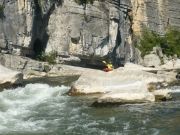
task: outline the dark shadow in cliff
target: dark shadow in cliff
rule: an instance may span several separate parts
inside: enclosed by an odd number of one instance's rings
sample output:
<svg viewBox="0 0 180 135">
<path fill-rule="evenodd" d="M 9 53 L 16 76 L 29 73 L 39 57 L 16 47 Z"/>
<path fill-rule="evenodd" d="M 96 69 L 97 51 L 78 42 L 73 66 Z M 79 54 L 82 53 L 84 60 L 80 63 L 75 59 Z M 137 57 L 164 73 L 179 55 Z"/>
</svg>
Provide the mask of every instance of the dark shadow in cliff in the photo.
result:
<svg viewBox="0 0 180 135">
<path fill-rule="evenodd" d="M 50 6 L 51 5 L 49 8 L 45 7 L 47 11 L 44 11 L 46 13 L 43 13 L 43 12 L 44 8 L 42 4 L 41 6 L 37 0 L 35 0 L 33 1 L 34 7 L 33 20 L 32 33 L 32 37 L 30 45 L 31 45 L 31 48 L 34 53 L 31 57 L 35 58 L 40 55 L 44 52 L 48 42 L 49 38 L 49 36 L 47 32 L 47 28 L 49 21 L 50 16 L 54 10 L 55 10 L 56 6 L 61 6 L 63 4 L 63 0 L 55 0 L 50 2 Z"/>
<path fill-rule="evenodd" d="M 34 42 L 33 49 L 34 52 L 36 56 L 42 55 L 41 54 L 41 53 L 43 49 L 43 45 L 41 40 L 40 39 L 36 39 Z"/>
<path fill-rule="evenodd" d="M 123 66 L 124 58 L 118 57 L 117 54 L 117 50 L 120 46 L 122 41 L 122 36 L 121 35 L 120 28 L 118 28 L 118 31 L 116 39 L 116 45 L 111 53 L 108 54 L 108 59 L 110 59 L 110 62 L 111 60 L 115 68 L 122 66 Z"/>
</svg>

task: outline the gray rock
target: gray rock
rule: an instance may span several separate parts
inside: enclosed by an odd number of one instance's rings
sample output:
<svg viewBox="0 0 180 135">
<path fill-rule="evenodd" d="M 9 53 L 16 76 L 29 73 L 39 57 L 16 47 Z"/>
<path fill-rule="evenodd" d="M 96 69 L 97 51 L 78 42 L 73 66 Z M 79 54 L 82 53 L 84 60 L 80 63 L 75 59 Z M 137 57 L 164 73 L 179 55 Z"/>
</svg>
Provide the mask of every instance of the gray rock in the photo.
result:
<svg viewBox="0 0 180 135">
<path fill-rule="evenodd" d="M 0 88 L 5 88 L 10 86 L 14 84 L 21 84 L 23 80 L 23 74 L 19 72 L 11 70 L 1 65 L 0 66 Z"/>
<path fill-rule="evenodd" d="M 144 66 L 149 67 L 157 67 L 161 65 L 161 61 L 159 57 L 160 56 L 158 56 L 155 54 L 147 54 L 149 55 L 145 55 L 144 58 L 144 63 L 143 61 L 144 65 Z"/>
</svg>

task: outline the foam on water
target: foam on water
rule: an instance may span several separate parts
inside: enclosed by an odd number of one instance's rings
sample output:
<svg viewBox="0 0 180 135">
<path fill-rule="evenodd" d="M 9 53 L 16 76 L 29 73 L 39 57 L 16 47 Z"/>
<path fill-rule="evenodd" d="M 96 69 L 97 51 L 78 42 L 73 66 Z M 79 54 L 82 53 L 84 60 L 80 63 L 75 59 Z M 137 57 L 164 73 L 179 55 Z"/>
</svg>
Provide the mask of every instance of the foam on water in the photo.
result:
<svg viewBox="0 0 180 135">
<path fill-rule="evenodd" d="M 171 92 L 174 93 L 180 93 L 180 86 L 175 86 L 171 88 Z"/>
<path fill-rule="evenodd" d="M 60 86 L 54 87 L 50 87 L 49 85 L 45 84 L 29 84 L 22 88 L 17 88 L 13 90 L 12 89 L 6 90 L 0 93 L 0 133 L 3 133 L 13 131 L 21 131 L 19 130 L 26 131 L 32 131 L 43 130 L 46 123 L 46 120 L 40 119 L 42 120 L 34 120 L 31 118 L 27 119 L 27 116 L 31 116 L 32 114 L 37 112 L 32 108 L 39 106 L 37 105 L 42 104 L 49 101 L 50 100 L 58 98 L 62 100 L 66 97 L 61 95 L 69 89 L 69 88 L 64 86 L 58 87 Z M 64 105 L 60 103 L 58 105 L 62 107 Z"/>
<path fill-rule="evenodd" d="M 160 134 L 167 135 L 171 134 L 175 135 L 179 133 L 179 126 L 178 128 L 180 117 L 180 101 L 173 101 L 161 103 L 154 103 L 130 105 L 125 105 L 117 107 L 113 107 L 97 108 L 91 107 L 92 99 L 85 97 L 70 97 L 64 94 L 69 90 L 69 87 L 61 86 L 52 87 L 46 84 L 29 84 L 22 88 L 11 89 L 0 92 L 0 135 L 43 135 L 61 135 L 65 134 L 70 135 L 74 134 L 87 135 L 95 134 L 102 135 L 108 135 L 149 134 L 156 135 Z M 171 91 L 177 91 L 180 87 L 174 87 Z"/>
</svg>

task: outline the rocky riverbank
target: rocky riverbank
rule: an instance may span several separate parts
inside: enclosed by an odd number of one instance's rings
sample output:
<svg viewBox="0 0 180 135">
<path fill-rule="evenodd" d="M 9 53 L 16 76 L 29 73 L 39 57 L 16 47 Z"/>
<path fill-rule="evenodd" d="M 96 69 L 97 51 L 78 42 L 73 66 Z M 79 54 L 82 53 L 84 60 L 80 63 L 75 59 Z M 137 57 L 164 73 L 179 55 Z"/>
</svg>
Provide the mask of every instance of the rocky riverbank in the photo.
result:
<svg viewBox="0 0 180 135">
<path fill-rule="evenodd" d="M 116 104 L 133 103 L 137 103 L 152 102 L 162 100 L 167 100 L 171 98 L 169 91 L 166 87 L 174 82 L 178 81 L 176 78 L 180 68 L 179 65 L 179 60 L 171 66 L 169 66 L 171 62 L 167 63 L 166 64 L 156 68 L 144 67 L 136 64 L 128 63 L 123 67 L 117 68 L 112 71 L 107 73 L 101 70 L 78 67 L 68 65 L 58 64 L 54 65 L 50 65 L 46 62 L 37 61 L 24 57 L 8 55 L 9 54 L 4 54 L 0 56 L 1 64 L 7 67 L 17 71 L 12 71 L 2 66 L 1 67 L 1 86 L 10 82 L 10 84 L 18 83 L 22 82 L 22 74 L 24 80 L 35 78 L 47 77 L 70 76 L 80 76 L 78 80 L 74 83 L 68 93 L 72 96 L 77 95 L 85 95 L 100 94 L 94 104 L 100 104 L 109 103 Z M 7 80 L 3 78 L 3 74 L 8 76 Z M 13 72 L 14 74 L 10 73 Z"/>
</svg>

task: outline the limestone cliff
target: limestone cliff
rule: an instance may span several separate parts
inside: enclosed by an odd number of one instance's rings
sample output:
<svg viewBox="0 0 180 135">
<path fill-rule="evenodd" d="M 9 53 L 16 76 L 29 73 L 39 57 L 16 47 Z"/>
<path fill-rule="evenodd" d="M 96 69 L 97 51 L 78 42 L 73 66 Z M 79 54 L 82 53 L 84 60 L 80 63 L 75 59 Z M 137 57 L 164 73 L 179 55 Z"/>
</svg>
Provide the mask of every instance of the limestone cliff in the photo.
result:
<svg viewBox="0 0 180 135">
<path fill-rule="evenodd" d="M 146 26 L 152 30 L 157 32 L 160 34 L 164 34 L 165 31 L 167 27 L 172 26 L 176 26 L 174 27 L 180 28 L 180 0 L 131 0 L 132 4 L 133 18 L 133 28 L 134 32 L 138 33 L 142 30 L 143 26 Z"/>
<path fill-rule="evenodd" d="M 133 45 L 133 34 L 139 34 L 143 27 L 145 26 L 161 34 L 163 34 L 168 26 L 175 26 L 180 27 L 180 0 L 109 0 L 99 1 L 95 0 L 92 4 L 80 5 L 73 0 L 16 0 L 18 1 L 10 0 L 0 0 L 0 46 L 1 50 L 20 55 L 32 56 L 39 55 L 41 51 L 49 52 L 53 51 L 57 51 L 59 55 L 69 55 L 76 56 L 82 59 L 89 60 L 98 60 L 103 58 L 107 59 L 108 58 L 112 60 L 117 66 L 127 61 L 138 62 L 138 54 Z"/>
</svg>

